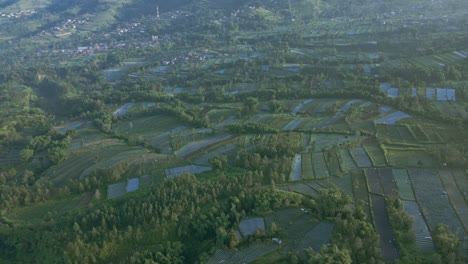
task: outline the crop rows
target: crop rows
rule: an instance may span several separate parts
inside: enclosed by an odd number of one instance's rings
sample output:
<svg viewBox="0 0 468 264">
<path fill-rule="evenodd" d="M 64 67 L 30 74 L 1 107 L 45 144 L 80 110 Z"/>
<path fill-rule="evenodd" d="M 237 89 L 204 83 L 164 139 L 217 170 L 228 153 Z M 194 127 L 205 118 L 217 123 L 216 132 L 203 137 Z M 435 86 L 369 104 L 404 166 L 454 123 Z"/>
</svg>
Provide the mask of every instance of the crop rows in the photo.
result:
<svg viewBox="0 0 468 264">
<path fill-rule="evenodd" d="M 316 179 L 327 178 L 330 176 L 328 170 L 325 159 L 322 152 L 313 152 L 312 155 L 312 161 L 314 170 L 314 174 Z"/>
<path fill-rule="evenodd" d="M 429 230 L 425 221 L 422 215 L 418 205 L 415 201 L 403 201 L 403 207 L 405 211 L 413 220 L 412 230 L 414 233 L 416 242 L 419 246 L 423 252 L 434 252 L 434 245 Z"/>
<path fill-rule="evenodd" d="M 468 208 L 467 203 L 464 198 L 459 189 L 453 177 L 451 172 L 446 170 L 439 170 L 439 175 L 447 194 L 449 199 L 455 210 L 458 216 L 466 231 L 468 231 Z"/>
<path fill-rule="evenodd" d="M 386 159 L 384 154 L 378 145 L 364 145 L 363 147 L 368 155 L 373 164 L 374 167 L 381 167 L 386 166 Z"/>
<path fill-rule="evenodd" d="M 457 217 L 457 216 L 450 203 L 441 182 L 437 171 L 422 169 L 409 169 L 408 172 L 413 185 L 413 187 L 417 201 L 420 206 L 421 211 L 427 220 L 428 226 L 432 229 L 439 223 L 444 223 L 454 232 L 458 235 L 464 235 L 463 228 Z"/>
<path fill-rule="evenodd" d="M 350 153 L 356 163 L 358 167 L 362 168 L 367 167 L 371 167 L 372 165 L 372 164 L 367 154 L 363 148 L 361 147 L 358 147 L 350 149 Z"/>
</svg>

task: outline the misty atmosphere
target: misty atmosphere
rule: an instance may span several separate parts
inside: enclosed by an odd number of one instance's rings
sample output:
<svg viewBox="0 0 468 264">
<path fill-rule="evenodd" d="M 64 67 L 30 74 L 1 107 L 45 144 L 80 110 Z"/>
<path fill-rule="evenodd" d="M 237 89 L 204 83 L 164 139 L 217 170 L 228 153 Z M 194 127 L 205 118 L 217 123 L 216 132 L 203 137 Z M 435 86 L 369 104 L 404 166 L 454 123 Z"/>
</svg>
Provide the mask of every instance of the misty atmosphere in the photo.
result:
<svg viewBox="0 0 468 264">
<path fill-rule="evenodd" d="M 223 263 L 323 263 L 468 264 L 468 3 L 464 0 L 58 0 L 0 0 L 0 263 L 128 263 L 132 264 Z"/>
</svg>

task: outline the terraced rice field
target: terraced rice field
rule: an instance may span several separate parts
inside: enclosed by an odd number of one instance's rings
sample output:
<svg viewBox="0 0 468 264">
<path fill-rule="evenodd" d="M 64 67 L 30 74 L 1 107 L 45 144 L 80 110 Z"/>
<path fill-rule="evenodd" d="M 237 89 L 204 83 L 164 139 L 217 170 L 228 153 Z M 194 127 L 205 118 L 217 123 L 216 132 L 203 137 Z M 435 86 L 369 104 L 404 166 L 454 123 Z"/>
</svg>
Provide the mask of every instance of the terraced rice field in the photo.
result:
<svg viewBox="0 0 468 264">
<path fill-rule="evenodd" d="M 371 167 L 372 167 L 372 164 L 367 154 L 363 148 L 361 147 L 358 147 L 350 149 L 350 153 L 358 167 L 362 168 Z"/>
<path fill-rule="evenodd" d="M 387 165 L 385 156 L 384 154 L 378 145 L 363 145 L 364 150 L 365 150 L 369 157 L 374 167 L 383 167 Z"/>
<path fill-rule="evenodd" d="M 299 104 L 292 110 L 292 114 L 295 115 L 300 112 L 303 107 L 308 104 L 312 102 L 314 100 L 312 99 L 308 99 L 304 101 Z"/>
<path fill-rule="evenodd" d="M 165 172 L 166 177 L 168 178 L 172 178 L 180 175 L 186 173 L 195 174 L 204 172 L 209 171 L 213 168 L 206 166 L 191 165 L 187 165 L 189 166 L 184 166 L 166 169 Z"/>
<path fill-rule="evenodd" d="M 281 186 L 279 186 L 278 189 L 285 191 L 287 191 L 299 193 L 306 196 L 313 197 L 317 195 L 318 195 L 318 191 L 316 189 L 312 188 L 306 184 L 304 183 L 292 183 L 287 185 Z"/>
<path fill-rule="evenodd" d="M 314 170 L 314 174 L 316 179 L 328 178 L 330 175 L 328 171 L 328 170 L 325 159 L 322 152 L 314 152 L 310 155 L 312 155 L 312 162 Z"/>
<path fill-rule="evenodd" d="M 348 150 L 349 149 L 341 149 L 343 150 L 338 150 L 338 158 L 340 162 L 341 170 L 344 171 L 349 171 L 349 170 L 357 168 L 357 166 Z"/>
<path fill-rule="evenodd" d="M 453 170 L 452 173 L 455 181 L 459 189 L 463 195 L 466 201 L 467 200 L 468 202 L 468 175 L 464 172 L 461 170 Z"/>
<path fill-rule="evenodd" d="M 315 179 L 314 169 L 313 168 L 312 161 L 312 157 L 311 153 L 305 153 L 303 154 L 302 155 L 302 179 L 305 180 L 310 180 Z"/>
<path fill-rule="evenodd" d="M 395 239 L 393 233 L 389 219 L 389 217 L 385 207 L 385 202 L 384 197 L 376 194 L 371 194 L 371 206 L 373 213 L 373 217 L 374 223 L 376 230 L 379 234 L 380 238 L 380 244 L 382 252 L 382 258 L 386 261 L 391 261 L 401 257 L 396 247 Z"/>
<path fill-rule="evenodd" d="M 132 133 L 142 134 L 151 132 L 152 133 L 163 133 L 168 131 L 179 126 L 180 125 L 179 121 L 175 118 L 171 116 L 165 115 L 156 115 L 152 116 L 134 119 L 130 121 L 124 121 L 116 126 L 114 130 L 115 132 L 120 133 L 130 132 Z"/>
<path fill-rule="evenodd" d="M 378 168 L 380 180 L 384 191 L 385 196 L 395 196 L 396 193 L 398 189 L 394 179 L 392 169 L 388 168 L 380 168 L 379 170 Z"/>
<path fill-rule="evenodd" d="M 465 232 L 468 232 L 468 206 L 453 177 L 451 172 L 447 170 L 438 170 L 438 172 L 444 188 L 453 207 L 458 217 L 465 229 Z"/>
<path fill-rule="evenodd" d="M 70 179 L 78 179 L 82 174 L 85 176 L 92 172 L 91 171 L 90 167 L 97 168 L 108 168 L 122 161 L 126 161 L 134 159 L 141 159 L 143 155 L 147 155 L 148 151 L 140 147 L 131 147 L 121 144 L 117 144 L 112 146 L 98 148 L 84 152 L 79 155 L 70 157 L 66 160 L 48 169 L 45 178 L 51 179 L 52 182 L 59 185 L 63 184 Z M 136 152 L 139 156 L 134 156 Z"/>
<path fill-rule="evenodd" d="M 396 112 L 390 114 L 376 120 L 375 121 L 376 124 L 386 124 L 393 125 L 397 122 L 403 119 L 411 117 L 411 116 L 407 114 L 400 111 L 396 111 Z"/>
<path fill-rule="evenodd" d="M 333 150 L 328 150 L 323 153 L 326 161 L 329 173 L 329 174 L 334 176 L 342 174 L 341 173 L 341 171 L 339 161 L 335 151 Z"/>
<path fill-rule="evenodd" d="M 282 130 L 293 130 L 297 128 L 303 123 L 305 119 L 304 118 L 300 118 L 298 119 L 294 119 L 292 120 L 283 127 Z"/>
<path fill-rule="evenodd" d="M 415 199 L 413 191 L 409 177 L 407 173 L 406 169 L 393 169 L 393 173 L 399 193 L 400 198 L 403 200 L 411 201 L 415 201 Z"/>
<path fill-rule="evenodd" d="M 353 197 L 353 183 L 352 178 L 350 173 L 347 173 L 347 174 L 337 177 L 332 177 L 328 180 L 341 190 L 343 191 L 351 197 Z"/>
<path fill-rule="evenodd" d="M 453 208 L 443 187 L 438 174 L 437 171 L 425 169 L 408 169 L 409 174 L 415 193 L 416 199 L 420 207 L 422 213 L 427 221 L 428 225 L 430 229 L 434 228 L 438 223 L 444 223 L 456 234 L 462 238 L 464 235 L 464 229 L 459 220 Z"/>
<path fill-rule="evenodd" d="M 374 168 L 369 168 L 366 170 L 367 180 L 368 184 L 370 193 L 374 194 L 383 195 L 384 195 L 384 193 L 382 185 L 380 181 L 379 174 L 378 170 Z"/>
<path fill-rule="evenodd" d="M 297 154 L 294 159 L 293 162 L 291 174 L 290 179 L 292 181 L 299 181 L 301 180 L 302 166 L 302 156 L 301 154 Z"/>
<path fill-rule="evenodd" d="M 201 140 L 188 143 L 176 152 L 178 157 L 183 157 L 193 153 L 201 149 L 221 142 L 229 139 L 233 136 L 228 134 L 227 134 L 224 134 L 209 138 L 208 138 Z"/>
<path fill-rule="evenodd" d="M 419 246 L 423 252 L 434 252 L 435 249 L 434 246 L 431 235 L 417 203 L 414 201 L 403 201 L 403 207 L 405 211 L 413 220 L 412 229 L 415 235 L 416 242 Z"/>
<path fill-rule="evenodd" d="M 428 152 L 424 150 L 417 151 L 415 150 L 405 150 L 404 148 L 394 149 L 389 149 L 387 146 L 387 156 L 389 165 L 397 167 L 432 167 L 435 162 L 431 156 L 429 156 Z"/>
<path fill-rule="evenodd" d="M 371 215 L 369 206 L 370 206 L 369 196 L 367 183 L 366 178 L 364 174 L 361 170 L 356 170 L 351 173 L 352 177 L 353 187 L 354 200 L 356 204 L 358 204 L 362 201 L 363 201 L 365 205 L 364 210 L 366 213 L 368 217 L 368 219 L 371 219 Z"/>
<path fill-rule="evenodd" d="M 229 156 L 233 154 L 237 148 L 238 147 L 234 144 L 226 144 L 228 145 L 216 146 L 212 150 L 211 148 L 206 151 L 208 153 L 203 153 L 203 154 L 195 158 L 194 159 L 194 163 L 202 165 L 209 165 L 209 161 L 214 158 L 216 157 L 223 156 Z"/>
</svg>

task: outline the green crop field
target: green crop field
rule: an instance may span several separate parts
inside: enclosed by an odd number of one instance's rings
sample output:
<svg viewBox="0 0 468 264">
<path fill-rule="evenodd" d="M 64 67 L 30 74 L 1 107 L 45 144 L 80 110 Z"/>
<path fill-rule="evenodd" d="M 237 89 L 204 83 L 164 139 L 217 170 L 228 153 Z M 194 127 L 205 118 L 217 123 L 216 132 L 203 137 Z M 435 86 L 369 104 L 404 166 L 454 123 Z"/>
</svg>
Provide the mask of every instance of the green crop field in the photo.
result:
<svg viewBox="0 0 468 264">
<path fill-rule="evenodd" d="M 305 153 L 303 154 L 302 155 L 302 179 L 304 180 L 308 180 L 315 179 L 314 169 L 313 168 L 312 161 L 312 157 L 311 153 Z"/>
<path fill-rule="evenodd" d="M 330 176 L 325 159 L 322 152 L 314 152 L 311 154 L 312 158 L 312 162 L 314 170 L 314 174 L 316 179 L 328 178 Z"/>
<path fill-rule="evenodd" d="M 468 205 L 466 201 L 458 188 L 456 183 L 453 177 L 451 172 L 447 170 L 439 170 L 438 172 L 444 188 L 453 207 L 459 219 L 465 228 L 465 232 L 468 232 Z"/>
<path fill-rule="evenodd" d="M 361 170 L 355 170 L 351 172 L 353 188 L 354 199 L 355 203 L 360 203 L 361 201 L 364 202 L 365 207 L 365 211 L 368 217 L 368 219 L 371 219 L 370 205 L 368 189 L 366 178 L 364 172 Z"/>
<path fill-rule="evenodd" d="M 407 173 L 406 169 L 393 169 L 393 174 L 398 188 L 399 194 L 401 199 L 405 200 L 414 201 L 415 199 L 412 187 L 411 182 Z"/>
<path fill-rule="evenodd" d="M 374 167 L 382 167 L 386 166 L 386 159 L 384 154 L 378 145 L 363 145 L 363 147 L 368 155 Z"/>
<path fill-rule="evenodd" d="M 438 223 L 444 223 L 454 232 L 460 237 L 464 237 L 463 227 L 458 219 L 457 215 L 452 207 L 438 174 L 436 170 L 422 169 L 408 169 L 410 179 L 411 179 L 415 194 L 416 200 L 420 206 L 421 211 L 427 221 L 430 230 L 433 230 Z"/>
</svg>

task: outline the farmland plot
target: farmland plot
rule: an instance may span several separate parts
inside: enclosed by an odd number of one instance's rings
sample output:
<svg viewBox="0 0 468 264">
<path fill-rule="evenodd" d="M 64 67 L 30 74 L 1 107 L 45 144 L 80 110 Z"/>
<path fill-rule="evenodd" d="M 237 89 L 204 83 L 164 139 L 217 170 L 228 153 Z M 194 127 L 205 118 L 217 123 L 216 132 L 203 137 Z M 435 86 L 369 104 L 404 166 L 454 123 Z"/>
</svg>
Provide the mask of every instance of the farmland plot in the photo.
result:
<svg viewBox="0 0 468 264">
<path fill-rule="evenodd" d="M 140 179 L 138 178 L 131 178 L 133 179 L 128 179 L 127 184 L 126 191 L 128 192 L 132 192 L 138 190 L 140 185 Z"/>
<path fill-rule="evenodd" d="M 350 153 L 356 163 L 358 167 L 362 168 L 367 167 L 371 167 L 372 165 L 372 164 L 368 156 L 365 151 L 362 147 L 358 147 L 350 149 Z"/>
<path fill-rule="evenodd" d="M 413 191 L 409 177 L 407 173 L 406 169 L 393 169 L 393 173 L 399 192 L 400 198 L 404 200 L 415 201 L 415 199 Z"/>
<path fill-rule="evenodd" d="M 413 135 L 408 129 L 408 127 L 404 126 L 396 126 L 401 137 L 401 139 L 405 142 L 412 142 L 416 140 Z"/>
<path fill-rule="evenodd" d="M 427 151 L 423 150 L 406 150 L 403 148 L 399 149 L 387 148 L 388 153 L 387 155 L 388 161 L 390 166 L 407 167 L 431 167 L 435 164 L 433 158 L 429 155 Z"/>
<path fill-rule="evenodd" d="M 312 197 L 318 195 L 318 191 L 313 188 L 312 188 L 306 184 L 302 183 L 294 183 L 287 185 L 283 186 L 279 186 L 278 189 L 286 191 L 295 192 L 304 195 Z"/>
<path fill-rule="evenodd" d="M 292 110 L 292 114 L 295 115 L 300 112 L 303 107 L 313 101 L 313 99 L 308 99 L 302 102 L 298 105 Z"/>
<path fill-rule="evenodd" d="M 387 165 L 384 153 L 382 151 L 379 146 L 373 145 L 363 145 L 363 147 L 366 152 L 369 156 L 369 157 L 372 162 L 374 167 L 382 167 Z"/>
<path fill-rule="evenodd" d="M 369 184 L 369 192 L 373 194 L 384 195 L 384 192 L 382 186 L 380 182 L 379 173 L 377 169 L 373 168 L 368 168 L 366 171 L 368 186 Z"/>
<path fill-rule="evenodd" d="M 395 193 L 398 189 L 393 176 L 392 169 L 386 168 L 380 168 L 382 169 L 378 169 L 381 183 L 384 191 L 385 196 L 394 196 Z"/>
<path fill-rule="evenodd" d="M 439 223 L 445 223 L 454 233 L 463 238 L 463 227 L 457 217 L 457 216 L 450 203 L 440 180 L 439 176 L 436 171 L 425 169 L 408 169 L 409 175 L 412 182 L 415 193 L 416 199 L 424 216 L 427 221 L 429 228 L 434 228 Z"/>
<path fill-rule="evenodd" d="M 349 101 L 341 108 L 340 112 L 343 113 L 349 112 L 347 111 L 354 105 L 361 102 L 363 100 L 359 99 L 354 99 L 350 101 Z"/>
<path fill-rule="evenodd" d="M 167 178 L 173 178 L 182 174 L 185 173 L 195 174 L 204 172 L 209 171 L 213 168 L 206 166 L 191 165 L 187 165 L 189 166 L 184 166 L 167 169 L 165 170 L 165 174 Z"/>
<path fill-rule="evenodd" d="M 414 134 L 417 140 L 420 141 L 430 141 L 430 139 L 429 137 L 421 127 L 422 126 L 417 125 L 415 126 L 408 126 L 408 128 L 410 128 L 412 134 Z"/>
<path fill-rule="evenodd" d="M 389 219 L 388 214 L 386 210 L 384 197 L 379 195 L 371 194 L 372 205 L 371 205 L 373 213 L 374 218 L 374 222 L 376 230 L 379 234 L 380 238 L 380 244 L 382 252 L 382 258 L 386 261 L 396 260 L 400 256 L 396 246 L 395 240 Z"/>
<path fill-rule="evenodd" d="M 296 249 L 297 250 L 301 250 L 309 248 L 313 248 L 314 250 L 318 251 L 325 245 L 329 243 L 335 227 L 336 226 L 332 223 L 325 222 L 321 222 L 312 229 L 305 234 L 302 240 Z"/>
<path fill-rule="evenodd" d="M 324 155 L 326 163 L 328 167 L 329 174 L 335 176 L 341 174 L 341 171 L 339 161 L 335 151 L 333 150 L 328 150 L 323 152 Z"/>
<path fill-rule="evenodd" d="M 126 182 L 121 182 L 119 183 L 108 185 L 107 194 L 107 199 L 111 199 L 116 198 L 125 194 L 127 190 L 126 189 Z"/>
<path fill-rule="evenodd" d="M 125 104 L 117 109 L 118 110 L 114 111 L 112 115 L 118 117 L 124 116 L 128 111 L 128 110 L 136 104 L 133 103 L 127 103 Z"/>
<path fill-rule="evenodd" d="M 357 166 L 352 157 L 348 149 L 340 149 L 342 150 L 338 150 L 338 158 L 340 162 L 341 170 L 344 171 L 349 171 L 349 170 L 357 168 Z"/>
<path fill-rule="evenodd" d="M 362 200 L 365 204 L 364 212 L 365 211 L 368 217 L 368 219 L 371 219 L 371 215 L 369 205 L 370 205 L 369 198 L 368 188 L 366 180 L 364 173 L 360 170 L 355 170 L 357 171 L 353 171 L 351 175 L 352 175 L 353 187 L 354 200 L 356 204 L 360 203 Z"/>
<path fill-rule="evenodd" d="M 431 235 L 417 203 L 414 201 L 403 201 L 403 207 L 405 211 L 413 220 L 412 229 L 415 235 L 416 242 L 419 246 L 423 252 L 434 252 L 434 246 Z"/>
<path fill-rule="evenodd" d="M 400 111 L 395 111 L 397 112 L 392 113 L 381 118 L 376 120 L 375 121 L 376 124 L 388 124 L 392 125 L 401 120 L 407 118 L 411 117 L 411 116 L 405 113 Z"/>
<path fill-rule="evenodd" d="M 292 120 L 288 123 L 281 129 L 285 130 L 293 130 L 297 128 L 300 124 L 304 122 L 304 119 L 302 118 L 298 118 L 300 119 L 294 119 Z"/>
<path fill-rule="evenodd" d="M 210 160 L 215 157 L 223 156 L 224 155 L 228 155 L 232 153 L 236 149 L 236 145 L 232 144 L 228 144 L 230 145 L 224 145 L 220 147 L 213 150 L 208 150 L 208 154 L 205 154 L 195 160 L 195 163 L 200 164 L 208 165 Z"/>
<path fill-rule="evenodd" d="M 314 170 L 314 174 L 316 179 L 327 178 L 330 176 L 328 171 L 325 159 L 322 152 L 313 152 L 312 155 L 312 162 Z"/>
<path fill-rule="evenodd" d="M 468 232 L 468 207 L 466 202 L 463 196 L 460 192 L 454 179 L 450 171 L 446 170 L 439 170 L 438 172 L 449 199 L 455 210 L 460 220 L 464 227 L 466 232 Z"/>
<path fill-rule="evenodd" d="M 293 161 L 292 170 L 290 178 L 291 181 L 299 181 L 301 180 L 302 164 L 302 156 L 301 154 L 297 154 L 294 159 Z"/>
<path fill-rule="evenodd" d="M 330 182 L 331 182 L 336 186 L 347 194 L 351 197 L 353 197 L 353 183 L 351 175 L 348 172 L 348 174 L 337 177 L 333 177 L 329 178 Z"/>
<path fill-rule="evenodd" d="M 455 181 L 461 193 L 464 195 L 466 201 L 467 200 L 468 202 L 468 177 L 466 173 L 461 170 L 453 170 L 452 173 Z"/>
<path fill-rule="evenodd" d="M 177 156 L 179 157 L 183 157 L 188 155 L 200 149 L 223 141 L 228 139 L 232 137 L 232 135 L 226 134 L 222 134 L 224 135 L 219 135 L 215 137 L 205 139 L 188 143 L 179 150 L 177 152 Z"/>
<path fill-rule="evenodd" d="M 312 158 L 311 153 L 306 153 L 302 154 L 302 179 L 307 180 L 315 179 L 314 168 L 313 170 L 312 162 Z"/>
</svg>

